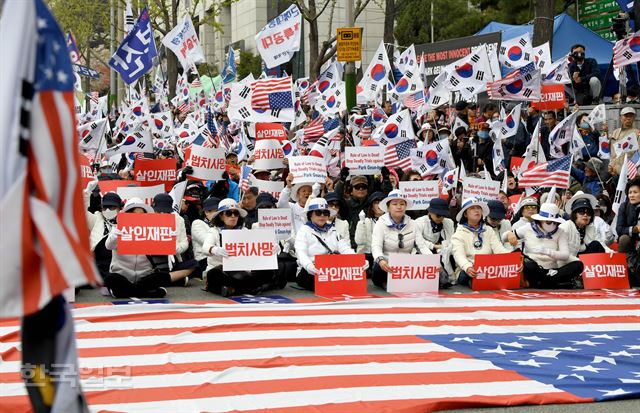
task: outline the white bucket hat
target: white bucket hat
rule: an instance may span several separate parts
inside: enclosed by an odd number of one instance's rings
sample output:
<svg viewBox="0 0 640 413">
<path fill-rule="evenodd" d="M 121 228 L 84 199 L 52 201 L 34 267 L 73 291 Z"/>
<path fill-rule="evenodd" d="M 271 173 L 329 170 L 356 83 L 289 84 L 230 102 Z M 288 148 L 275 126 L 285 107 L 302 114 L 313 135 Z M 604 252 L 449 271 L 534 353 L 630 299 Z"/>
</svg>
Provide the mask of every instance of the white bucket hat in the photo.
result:
<svg viewBox="0 0 640 413">
<path fill-rule="evenodd" d="M 573 196 L 565 205 L 565 213 L 571 214 L 574 202 L 580 199 L 584 199 L 588 200 L 594 210 L 598 207 L 599 204 L 597 200 L 593 195 L 584 193 L 583 191 L 577 191 Z"/>
<path fill-rule="evenodd" d="M 135 197 L 128 200 L 127 201 L 124 206 L 122 211 L 124 212 L 128 212 L 136 208 L 140 208 L 144 209 L 146 213 L 152 213 L 154 212 L 153 208 L 149 205 L 146 204 L 142 199 Z"/>
<path fill-rule="evenodd" d="M 380 201 L 379 206 L 380 209 L 385 212 L 388 212 L 388 203 L 393 200 L 404 200 L 407 205 L 407 209 L 411 208 L 413 204 L 411 200 L 407 198 L 401 190 L 392 190 L 387 196 L 387 197 Z"/>
<path fill-rule="evenodd" d="M 293 200 L 297 202 L 298 200 L 298 192 L 302 187 L 307 186 L 311 187 L 312 189 L 313 184 L 311 183 L 304 182 L 293 185 L 291 190 L 290 197 Z"/>
<path fill-rule="evenodd" d="M 490 210 L 486 202 L 481 201 L 474 197 L 466 198 L 462 203 L 461 208 L 456 217 L 457 222 L 460 222 L 463 216 L 465 211 L 469 208 L 473 206 L 480 206 L 482 210 L 482 215 L 484 219 L 490 214 Z"/>
<path fill-rule="evenodd" d="M 540 207 L 539 213 L 533 215 L 531 219 L 538 221 L 548 221 L 555 222 L 560 224 L 565 221 L 560 214 L 560 208 L 554 203 L 543 203 Z"/>
<path fill-rule="evenodd" d="M 309 212 L 318 211 L 328 211 L 332 215 L 334 215 L 327 202 L 324 198 L 313 198 L 308 201 L 304 209 L 305 217 Z"/>
<path fill-rule="evenodd" d="M 245 209 L 240 208 L 235 200 L 231 198 L 227 198 L 220 201 L 218 206 L 218 210 L 214 213 L 211 219 L 213 219 L 221 213 L 228 210 L 235 210 L 239 211 L 241 217 L 246 217 L 247 213 Z"/>
</svg>

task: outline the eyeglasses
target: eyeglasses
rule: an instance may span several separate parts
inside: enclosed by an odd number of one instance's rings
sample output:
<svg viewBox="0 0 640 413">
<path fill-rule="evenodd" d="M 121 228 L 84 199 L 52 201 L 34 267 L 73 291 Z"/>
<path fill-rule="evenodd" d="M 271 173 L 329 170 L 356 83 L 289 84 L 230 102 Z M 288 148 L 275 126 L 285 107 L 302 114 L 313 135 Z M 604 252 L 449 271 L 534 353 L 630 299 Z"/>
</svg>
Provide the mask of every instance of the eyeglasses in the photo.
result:
<svg viewBox="0 0 640 413">
<path fill-rule="evenodd" d="M 522 207 L 524 208 L 522 209 L 533 209 L 537 210 L 538 208 L 538 206 L 534 205 L 527 205 Z"/>
<path fill-rule="evenodd" d="M 330 211 L 326 210 L 316 210 L 312 213 L 316 216 L 324 216 L 329 217 L 330 215 Z"/>
<path fill-rule="evenodd" d="M 585 215 L 590 216 L 593 214 L 590 211 L 586 210 L 579 210 L 575 212 L 577 213 L 575 214 L 580 215 Z"/>
<path fill-rule="evenodd" d="M 404 247 L 404 234 L 400 233 L 398 235 L 398 247 L 401 249 L 405 248 Z"/>
<path fill-rule="evenodd" d="M 227 217 L 238 217 L 240 214 L 241 213 L 237 210 L 228 210 L 223 212 L 223 215 Z"/>
<path fill-rule="evenodd" d="M 364 190 L 368 189 L 368 186 L 363 184 L 360 184 L 353 186 L 353 189 L 358 190 Z"/>
</svg>

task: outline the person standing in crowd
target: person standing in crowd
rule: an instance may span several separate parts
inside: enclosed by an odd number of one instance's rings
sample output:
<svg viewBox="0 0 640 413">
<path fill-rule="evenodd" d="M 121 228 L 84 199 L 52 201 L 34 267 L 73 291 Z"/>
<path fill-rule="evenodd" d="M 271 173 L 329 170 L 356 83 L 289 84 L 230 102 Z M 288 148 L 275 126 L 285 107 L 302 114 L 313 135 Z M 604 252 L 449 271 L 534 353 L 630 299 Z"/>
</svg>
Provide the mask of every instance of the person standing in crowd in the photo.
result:
<svg viewBox="0 0 640 413">
<path fill-rule="evenodd" d="M 451 240 L 452 248 L 452 254 L 456 264 L 457 283 L 461 285 L 471 286 L 472 280 L 479 274 L 474 268 L 474 257 L 478 254 L 499 254 L 512 252 L 504 247 L 493 231 L 485 226 L 485 219 L 489 214 L 489 209 L 486 203 L 478 200 L 472 197 L 464 200 L 456 218 L 458 222 L 458 226 Z"/>
<path fill-rule="evenodd" d="M 582 254 L 612 252 L 605 243 L 600 240 L 598 231 L 594 223 L 595 213 L 595 209 L 597 205 L 597 199 L 592 195 L 583 193 L 582 191 L 578 191 L 567 203 L 565 207 L 565 211 L 571 218 L 560 225 L 560 229 L 566 232 L 569 249 L 569 254 L 576 257 Z"/>
<path fill-rule="evenodd" d="M 498 108 L 496 104 L 494 103 L 488 103 L 484 105 L 484 106 L 482 114 L 476 119 L 476 123 L 480 124 L 485 122 L 488 123 L 492 122 L 494 114 L 498 113 Z"/>
<path fill-rule="evenodd" d="M 599 146 L 599 139 L 600 135 L 598 131 L 594 130 L 588 122 L 588 114 L 584 113 L 577 116 L 576 124 L 581 137 L 582 137 L 585 146 L 582 150 L 582 158 L 593 158 L 598 156 Z"/>
<path fill-rule="evenodd" d="M 86 212 L 89 231 L 89 238 L 91 250 L 94 254 L 96 265 L 103 279 L 109 274 L 112 256 L 112 252 L 106 248 L 105 243 L 108 235 L 115 226 L 117 222 L 117 216 L 122 208 L 122 199 L 114 192 L 108 192 L 103 197 L 101 201 L 101 210 L 93 213 Z"/>
<path fill-rule="evenodd" d="M 371 252 L 371 247 L 373 231 L 375 225 L 379 218 L 385 213 L 380 207 L 380 201 L 386 197 L 382 192 L 374 192 L 369 197 L 367 201 L 368 206 L 365 214 L 364 210 L 360 212 L 355 234 L 356 252 L 365 254 L 366 257 L 371 269 L 373 268 L 373 258 Z"/>
<path fill-rule="evenodd" d="M 195 259 L 198 263 L 198 271 L 197 276 L 202 277 L 202 275 L 206 269 L 208 256 L 207 252 L 203 250 L 203 245 L 210 230 L 213 225 L 213 218 L 218 208 L 220 200 L 214 197 L 209 197 L 203 201 L 203 210 L 204 218 L 193 221 L 191 229 L 192 241 L 192 245 Z"/>
<path fill-rule="evenodd" d="M 617 153 L 616 148 L 616 144 L 628 136 L 635 136 L 638 140 L 638 146 L 640 146 L 640 131 L 634 125 L 636 117 L 636 112 L 634 108 L 630 107 L 625 107 L 620 111 L 621 127 L 616 129 L 610 134 L 609 139 L 610 159 L 608 169 L 610 174 L 618 177 L 626 154 Z M 636 152 L 626 153 L 630 157 Z"/>
<path fill-rule="evenodd" d="M 600 79 L 600 72 L 598 64 L 596 60 L 585 56 L 586 47 L 581 44 L 576 44 L 571 47 L 571 61 L 569 65 L 569 72 L 572 82 L 572 88 L 575 92 L 575 100 L 578 105 L 598 104 L 600 100 L 600 94 L 602 87 Z"/>
<path fill-rule="evenodd" d="M 312 183 L 300 183 L 293 185 L 293 174 L 289 174 L 286 179 L 286 185 L 280 195 L 277 206 L 279 208 L 291 208 L 293 216 L 293 228 L 296 233 L 306 222 L 305 212 L 304 209 L 307 201 L 312 195 Z M 289 202 L 289 199 L 293 200 L 295 202 Z"/>
<path fill-rule="evenodd" d="M 618 235 L 618 251 L 626 254 L 630 277 L 631 285 L 639 285 L 640 281 L 640 254 L 639 250 L 640 236 L 640 178 L 636 178 L 628 182 L 625 190 L 627 198 L 625 202 L 621 204 L 618 210 L 616 224 L 616 231 Z"/>
<path fill-rule="evenodd" d="M 412 202 L 406 198 L 400 190 L 393 190 L 380 202 L 379 207 L 385 214 L 380 217 L 376 223 L 373 230 L 371 248 L 374 261 L 372 276 L 373 283 L 378 287 L 386 288 L 387 274 L 391 270 L 388 262 L 390 253 L 403 253 L 410 254 L 415 249 L 417 253 L 430 254 L 429 246 L 423 238 L 418 224 L 406 214 L 406 210 L 411 207 Z"/>
<path fill-rule="evenodd" d="M 524 259 L 524 277 L 532 288 L 582 288 L 582 280 L 581 275 L 584 266 L 575 256 L 571 256 L 566 232 L 558 226 L 565 221 L 561 217 L 559 207 L 554 203 L 543 203 L 538 213 L 532 216 L 533 221 L 529 225 L 517 228 L 508 234 L 508 240 L 512 246 L 516 246 L 522 239 Z"/>
<path fill-rule="evenodd" d="M 538 200 L 534 197 L 525 197 L 520 203 L 520 209 L 516 213 L 512 221 L 512 228 L 515 229 L 519 228 L 521 226 L 525 226 L 532 222 L 532 216 L 537 213 L 539 209 L 539 205 Z M 503 241 L 507 241 L 504 238 Z"/>
<path fill-rule="evenodd" d="M 549 135 L 558 124 L 556 112 L 552 111 L 546 111 L 543 116 L 544 124 L 540 129 L 541 141 L 541 146 L 545 155 L 545 159 L 551 159 L 550 148 Z"/>
<path fill-rule="evenodd" d="M 598 158 L 592 157 L 585 163 L 584 172 L 572 165 L 571 174 L 582 186 L 583 190 L 595 196 L 599 195 L 603 189 L 603 185 L 601 181 L 604 170 L 603 162 Z"/>
<path fill-rule="evenodd" d="M 308 221 L 296 232 L 295 249 L 298 260 L 299 271 L 297 277 L 297 282 L 299 286 L 307 290 L 313 291 L 315 286 L 314 281 L 318 271 L 315 265 L 315 258 L 317 255 L 336 254 L 356 254 L 351 247 L 348 239 L 342 239 L 333 225 L 328 222 L 331 212 L 328 204 L 324 198 L 313 198 L 308 203 L 304 210 Z M 367 263 L 364 267 L 368 267 Z"/>
</svg>

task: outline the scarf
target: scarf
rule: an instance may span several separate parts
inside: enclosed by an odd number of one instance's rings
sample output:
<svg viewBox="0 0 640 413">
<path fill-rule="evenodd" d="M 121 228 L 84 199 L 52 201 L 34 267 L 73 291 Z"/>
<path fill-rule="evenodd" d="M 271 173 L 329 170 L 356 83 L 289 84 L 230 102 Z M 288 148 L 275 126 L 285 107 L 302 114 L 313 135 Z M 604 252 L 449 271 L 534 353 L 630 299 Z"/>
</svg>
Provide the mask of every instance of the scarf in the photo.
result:
<svg viewBox="0 0 640 413">
<path fill-rule="evenodd" d="M 549 233 L 547 233 L 541 230 L 538 226 L 535 221 L 531 221 L 531 226 L 538 239 L 552 239 L 554 234 L 558 231 L 560 225 L 556 226 L 555 230 Z"/>
<path fill-rule="evenodd" d="M 328 232 L 333 226 L 333 224 L 328 224 L 330 223 L 325 224 L 324 227 L 320 227 L 315 224 L 311 221 L 307 221 L 305 225 L 309 227 L 314 230 L 314 231 L 323 233 L 324 232 Z"/>
<path fill-rule="evenodd" d="M 582 228 L 576 226 L 576 228 L 579 234 L 581 244 L 584 244 L 584 239 L 586 235 L 586 231 L 587 227 L 586 226 Z"/>
<path fill-rule="evenodd" d="M 396 229 L 400 231 L 401 230 L 406 226 L 405 220 L 404 216 L 402 223 L 396 223 L 390 215 L 391 214 L 387 213 L 391 222 L 391 224 L 387 226 L 390 228 Z"/>
<path fill-rule="evenodd" d="M 431 228 L 433 233 L 438 233 L 442 231 L 443 227 L 443 223 L 438 224 L 435 222 L 433 220 L 429 214 L 429 219 L 431 224 Z"/>
<path fill-rule="evenodd" d="M 484 225 L 484 221 L 480 221 L 478 228 L 475 228 L 471 227 L 468 223 L 464 223 L 461 225 L 473 233 L 477 234 L 478 240 L 475 244 L 474 242 L 474 247 L 478 249 L 482 248 L 483 243 L 482 234 L 485 230 Z"/>
</svg>

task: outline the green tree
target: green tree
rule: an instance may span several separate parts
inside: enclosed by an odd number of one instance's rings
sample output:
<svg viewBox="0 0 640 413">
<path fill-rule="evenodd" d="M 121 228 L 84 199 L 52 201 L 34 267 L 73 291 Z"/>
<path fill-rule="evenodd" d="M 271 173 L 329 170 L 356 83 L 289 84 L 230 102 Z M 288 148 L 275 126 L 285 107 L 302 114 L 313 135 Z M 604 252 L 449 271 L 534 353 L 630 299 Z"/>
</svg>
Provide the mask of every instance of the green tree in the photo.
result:
<svg viewBox="0 0 640 413">
<path fill-rule="evenodd" d="M 252 53 L 248 51 L 240 51 L 239 62 L 237 66 L 237 78 L 242 79 L 251 73 L 252 73 L 255 78 L 259 77 L 262 71 L 261 64 L 261 57 Z"/>
</svg>

